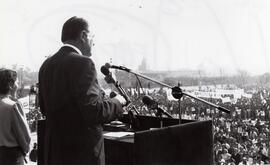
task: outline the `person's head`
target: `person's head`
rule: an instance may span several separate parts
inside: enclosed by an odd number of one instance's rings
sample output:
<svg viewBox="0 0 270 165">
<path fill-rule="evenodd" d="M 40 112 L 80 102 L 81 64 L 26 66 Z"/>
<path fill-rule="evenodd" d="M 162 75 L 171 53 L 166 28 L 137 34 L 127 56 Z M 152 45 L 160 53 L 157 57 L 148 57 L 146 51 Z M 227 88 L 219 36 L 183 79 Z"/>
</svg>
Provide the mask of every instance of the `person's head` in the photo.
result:
<svg viewBox="0 0 270 165">
<path fill-rule="evenodd" d="M 33 148 L 37 148 L 37 143 L 34 143 Z"/>
<path fill-rule="evenodd" d="M 16 71 L 11 70 L 9 69 L 1 68 L 0 71 L 0 94 L 3 95 L 12 94 L 10 95 L 15 95 L 16 91 L 18 87 L 17 80 L 17 75 Z"/>
<path fill-rule="evenodd" d="M 74 16 L 75 17 L 72 17 L 65 22 L 62 29 L 62 33 L 61 40 L 63 43 L 67 43 L 72 44 L 80 49 L 83 55 L 90 57 L 91 55 L 91 51 L 93 44 L 93 34 L 92 36 L 89 30 L 89 26 L 88 23 L 85 19 Z"/>
</svg>

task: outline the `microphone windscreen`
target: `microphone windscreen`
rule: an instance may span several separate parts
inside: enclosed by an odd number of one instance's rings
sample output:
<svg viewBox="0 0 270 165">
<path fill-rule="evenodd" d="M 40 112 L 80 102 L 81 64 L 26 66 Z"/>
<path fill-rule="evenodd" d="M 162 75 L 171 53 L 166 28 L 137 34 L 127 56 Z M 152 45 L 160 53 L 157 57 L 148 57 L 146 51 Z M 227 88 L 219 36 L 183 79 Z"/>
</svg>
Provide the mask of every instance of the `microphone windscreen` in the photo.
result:
<svg viewBox="0 0 270 165">
<path fill-rule="evenodd" d="M 110 71 L 109 70 L 106 66 L 102 66 L 100 70 L 101 70 L 101 71 L 105 76 L 109 75 Z"/>
<path fill-rule="evenodd" d="M 109 63 L 105 63 L 105 67 L 109 69 L 111 66 Z"/>
<path fill-rule="evenodd" d="M 151 105 L 155 102 L 151 96 L 145 95 L 144 97 L 143 95 L 142 102 L 146 105 Z"/>
</svg>

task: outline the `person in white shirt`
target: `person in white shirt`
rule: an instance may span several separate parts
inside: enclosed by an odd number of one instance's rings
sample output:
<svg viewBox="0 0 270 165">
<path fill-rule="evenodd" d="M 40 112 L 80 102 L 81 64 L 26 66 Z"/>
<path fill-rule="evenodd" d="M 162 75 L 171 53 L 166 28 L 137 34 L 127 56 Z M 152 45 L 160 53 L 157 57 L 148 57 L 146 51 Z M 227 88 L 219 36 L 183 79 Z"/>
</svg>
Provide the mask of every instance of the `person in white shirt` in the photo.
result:
<svg viewBox="0 0 270 165">
<path fill-rule="evenodd" d="M 0 165 L 23 165 L 25 155 L 29 152 L 31 137 L 30 139 L 30 134 L 29 127 L 26 121 L 25 115 L 20 104 L 16 101 L 17 81 L 17 74 L 15 71 L 7 69 L 0 69 Z"/>
</svg>

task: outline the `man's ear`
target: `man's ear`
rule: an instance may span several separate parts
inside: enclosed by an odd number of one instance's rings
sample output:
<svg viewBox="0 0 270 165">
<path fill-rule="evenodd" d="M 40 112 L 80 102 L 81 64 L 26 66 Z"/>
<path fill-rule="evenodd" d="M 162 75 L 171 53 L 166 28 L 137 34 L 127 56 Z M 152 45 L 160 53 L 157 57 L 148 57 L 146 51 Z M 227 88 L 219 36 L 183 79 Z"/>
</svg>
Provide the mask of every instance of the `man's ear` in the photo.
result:
<svg viewBox="0 0 270 165">
<path fill-rule="evenodd" d="M 88 34 L 87 36 L 87 31 L 84 30 L 80 32 L 80 40 L 84 42 L 87 42 L 87 38 Z"/>
<path fill-rule="evenodd" d="M 10 83 L 9 86 L 9 90 L 12 92 L 15 88 L 15 84 Z"/>
</svg>

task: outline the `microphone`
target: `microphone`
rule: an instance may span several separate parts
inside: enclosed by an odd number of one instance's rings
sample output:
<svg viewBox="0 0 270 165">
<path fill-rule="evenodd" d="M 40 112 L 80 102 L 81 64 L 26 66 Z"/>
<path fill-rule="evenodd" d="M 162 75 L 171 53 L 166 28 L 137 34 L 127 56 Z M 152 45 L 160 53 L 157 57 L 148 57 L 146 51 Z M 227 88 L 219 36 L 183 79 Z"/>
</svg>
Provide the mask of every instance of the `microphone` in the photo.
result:
<svg viewBox="0 0 270 165">
<path fill-rule="evenodd" d="M 108 68 L 111 68 L 121 70 L 128 72 L 132 71 L 131 70 L 123 66 L 120 66 L 112 65 L 108 63 L 107 62 L 104 66 Z"/>
<path fill-rule="evenodd" d="M 104 80 L 108 83 L 108 84 L 113 83 L 115 87 L 116 87 L 119 92 L 121 96 L 123 96 L 126 101 L 126 105 L 127 105 L 131 102 L 129 98 L 124 90 L 120 85 L 117 80 L 116 82 L 112 76 L 112 74 L 109 70 L 108 64 L 106 62 L 106 64 L 102 66 L 100 70 L 101 70 L 101 71 L 105 76 Z"/>
<path fill-rule="evenodd" d="M 110 74 L 109 68 L 105 65 L 103 65 L 100 70 L 101 70 L 102 73 L 106 76 Z"/>
<path fill-rule="evenodd" d="M 112 76 L 112 75 L 107 66 L 105 65 L 104 64 L 101 68 L 101 72 L 105 75 L 105 78 L 104 78 L 107 83 L 109 84 L 113 83 L 114 85 L 116 82 Z"/>
<path fill-rule="evenodd" d="M 144 104 L 154 109 L 156 109 L 158 105 L 159 104 L 155 101 L 154 100 L 151 96 L 145 95 L 144 97 L 143 95 L 142 101 Z"/>
<path fill-rule="evenodd" d="M 142 99 L 142 101 L 144 104 L 152 109 L 157 109 L 158 113 L 157 111 L 157 114 L 162 114 L 162 113 L 168 117 L 171 118 L 173 118 L 170 114 L 158 106 L 158 104 L 151 96 L 145 95 Z"/>
</svg>

